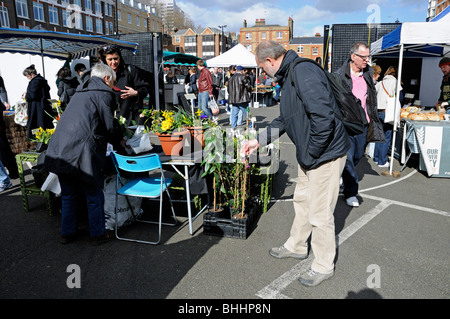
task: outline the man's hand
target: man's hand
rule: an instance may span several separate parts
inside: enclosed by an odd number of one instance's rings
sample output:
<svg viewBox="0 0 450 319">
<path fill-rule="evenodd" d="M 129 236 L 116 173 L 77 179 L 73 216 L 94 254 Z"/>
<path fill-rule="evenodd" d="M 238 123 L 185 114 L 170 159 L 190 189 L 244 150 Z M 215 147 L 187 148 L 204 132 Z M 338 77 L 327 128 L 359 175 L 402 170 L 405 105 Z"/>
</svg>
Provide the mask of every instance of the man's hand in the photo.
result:
<svg viewBox="0 0 450 319">
<path fill-rule="evenodd" d="M 258 140 L 254 139 L 252 140 L 245 141 L 242 147 L 242 149 L 245 155 L 247 155 L 251 154 L 256 151 L 259 147 L 259 143 Z"/>
<path fill-rule="evenodd" d="M 122 92 L 121 97 L 122 99 L 126 99 L 130 97 L 133 97 L 138 95 L 138 92 L 132 88 L 127 86 L 125 86 L 126 89 L 120 91 Z"/>
<path fill-rule="evenodd" d="M 3 103 L 6 109 L 6 110 L 10 110 L 11 107 L 8 102 L 5 102 Z"/>
</svg>

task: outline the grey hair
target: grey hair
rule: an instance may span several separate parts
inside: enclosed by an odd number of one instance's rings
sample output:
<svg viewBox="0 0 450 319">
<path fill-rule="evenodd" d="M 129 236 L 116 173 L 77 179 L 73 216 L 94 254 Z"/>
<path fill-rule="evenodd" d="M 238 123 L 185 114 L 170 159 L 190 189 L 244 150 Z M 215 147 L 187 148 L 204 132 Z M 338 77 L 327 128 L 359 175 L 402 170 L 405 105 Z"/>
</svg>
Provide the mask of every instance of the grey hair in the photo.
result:
<svg viewBox="0 0 450 319">
<path fill-rule="evenodd" d="M 116 74 L 112 68 L 107 65 L 103 63 L 97 63 L 92 67 L 90 75 L 92 76 L 90 77 L 97 77 L 103 79 L 104 79 L 105 76 L 109 76 L 114 82 L 116 79 Z"/>
<path fill-rule="evenodd" d="M 256 47 L 255 54 L 258 60 L 258 61 L 262 61 L 266 59 L 266 58 L 270 58 L 277 59 L 287 53 L 286 49 L 277 42 L 273 41 L 266 41 L 261 43 Z"/>
<path fill-rule="evenodd" d="M 356 54 L 358 52 L 360 47 L 362 47 L 366 49 L 370 49 L 370 48 L 367 43 L 363 42 L 356 42 L 351 46 L 350 51 L 350 57 L 352 54 Z"/>
</svg>

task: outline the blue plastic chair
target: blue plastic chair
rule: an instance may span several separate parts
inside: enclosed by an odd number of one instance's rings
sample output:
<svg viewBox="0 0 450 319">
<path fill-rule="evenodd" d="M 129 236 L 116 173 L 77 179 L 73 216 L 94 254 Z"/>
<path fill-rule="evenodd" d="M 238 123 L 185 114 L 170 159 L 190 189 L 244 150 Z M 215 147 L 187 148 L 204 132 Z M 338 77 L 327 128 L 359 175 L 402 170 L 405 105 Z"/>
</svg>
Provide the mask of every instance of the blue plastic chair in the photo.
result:
<svg viewBox="0 0 450 319">
<path fill-rule="evenodd" d="M 177 221 L 168 188 L 172 181 L 170 178 L 165 178 L 160 160 L 158 154 L 151 154 L 139 156 L 125 156 L 112 152 L 111 157 L 117 172 L 115 216 L 116 217 L 115 230 L 116 239 L 149 244 L 159 244 L 161 236 L 162 225 L 176 226 Z M 122 237 L 118 236 L 117 217 L 117 200 L 119 195 L 124 196 L 130 196 L 154 199 L 159 198 L 160 203 L 159 212 L 159 219 L 156 223 L 155 221 L 141 220 L 136 217 L 128 200 L 127 201 L 135 221 L 159 225 L 158 241 L 147 241 Z M 166 192 L 168 196 L 172 212 L 174 223 L 162 223 L 163 193 Z M 124 171 L 132 173 L 155 172 L 159 170 L 160 175 L 156 177 L 145 176 L 132 178 L 125 183 L 120 175 L 121 171 Z"/>
</svg>

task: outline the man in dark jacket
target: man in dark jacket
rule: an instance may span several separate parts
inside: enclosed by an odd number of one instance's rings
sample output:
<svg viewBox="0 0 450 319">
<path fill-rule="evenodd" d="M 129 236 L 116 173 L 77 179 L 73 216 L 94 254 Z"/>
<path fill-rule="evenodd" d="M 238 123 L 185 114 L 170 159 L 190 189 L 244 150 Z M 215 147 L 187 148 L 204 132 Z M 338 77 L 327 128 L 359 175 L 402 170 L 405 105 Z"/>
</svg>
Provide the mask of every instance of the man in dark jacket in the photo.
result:
<svg viewBox="0 0 450 319">
<path fill-rule="evenodd" d="M 91 77 L 80 85 L 60 119 L 49 144 L 45 160 L 45 169 L 58 175 L 61 187 L 62 209 L 62 239 L 64 244 L 70 241 L 76 236 L 76 217 L 78 208 L 82 201 L 87 201 L 91 237 L 93 244 L 100 243 L 108 238 L 105 230 L 104 201 L 103 189 L 107 142 L 118 143 L 122 140 L 123 131 L 117 120 L 113 117 L 113 113 L 117 106 L 113 89 L 115 77 L 115 73 L 109 66 L 99 63 L 92 68 Z"/>
<path fill-rule="evenodd" d="M 334 275 L 334 260 L 336 252 L 334 219 L 333 215 L 339 192 L 339 179 L 345 164 L 346 154 L 349 148 L 349 140 L 343 124 L 335 118 L 334 113 L 338 108 L 329 84 L 323 70 L 311 63 L 300 63 L 292 71 L 293 86 L 290 80 L 290 65 L 299 57 L 293 50 L 287 51 L 275 41 L 262 42 L 257 48 L 255 53 L 258 66 L 264 69 L 270 77 L 275 77 L 281 88 L 280 116 L 268 126 L 265 139 L 269 142 L 286 132 L 295 145 L 298 164 L 298 180 L 294 196 L 294 204 L 295 216 L 291 230 L 290 236 L 283 246 L 271 249 L 270 254 L 278 259 L 290 257 L 300 259 L 308 258 L 308 239 L 311 235 L 311 246 L 315 257 L 310 270 L 300 277 L 300 283 L 309 286 L 315 286 Z M 256 140 L 251 140 L 244 145 L 244 151 L 251 153 L 264 143 L 263 131 Z"/>
<path fill-rule="evenodd" d="M 368 134 L 367 127 L 364 133 L 350 137 L 351 146 L 347 156 L 347 161 L 342 176 L 344 187 L 344 195 L 347 205 L 353 207 L 359 207 L 359 202 L 356 196 L 358 193 L 358 176 L 356 170 L 356 166 L 364 155 L 365 149 L 367 142 L 384 142 L 385 139 L 382 124 L 378 118 L 377 107 L 377 95 L 373 78 L 373 70 L 368 64 L 370 57 L 370 50 L 367 44 L 360 42 L 353 44 L 350 53 L 350 58 L 337 72 L 343 80 L 344 85 L 361 101 L 361 105 L 365 111 L 367 119 L 371 129 L 371 134 Z"/>
<path fill-rule="evenodd" d="M 229 97 L 228 98 L 228 103 L 232 104 L 231 113 L 231 125 L 234 129 L 238 124 L 241 125 L 247 116 L 247 108 L 251 99 L 251 92 L 252 88 L 250 79 L 243 74 L 242 72 L 244 68 L 241 66 L 236 66 L 236 73 L 230 78 L 228 86 Z"/>
</svg>

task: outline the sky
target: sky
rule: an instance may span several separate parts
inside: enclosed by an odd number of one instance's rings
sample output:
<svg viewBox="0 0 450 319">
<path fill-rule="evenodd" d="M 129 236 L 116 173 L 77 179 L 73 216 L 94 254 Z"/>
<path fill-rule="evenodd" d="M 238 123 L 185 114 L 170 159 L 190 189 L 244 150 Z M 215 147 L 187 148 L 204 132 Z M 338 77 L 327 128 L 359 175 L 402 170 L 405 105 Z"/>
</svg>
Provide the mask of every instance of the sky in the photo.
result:
<svg viewBox="0 0 450 319">
<path fill-rule="evenodd" d="M 176 4 L 186 13 L 190 16 L 196 26 L 208 27 L 217 27 L 227 25 L 224 31 L 239 33 L 245 19 L 249 28 L 254 26 L 256 19 L 265 19 L 267 24 L 276 24 L 287 27 L 289 16 L 294 20 L 294 37 L 307 36 L 313 36 L 317 33 L 323 35 L 324 25 L 328 25 L 348 23 L 392 23 L 397 20 L 401 22 L 425 22 L 427 16 L 428 0 L 309 0 L 303 1 L 295 0 L 176 0 Z"/>
</svg>

